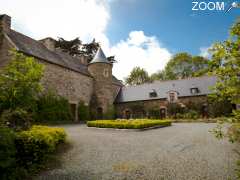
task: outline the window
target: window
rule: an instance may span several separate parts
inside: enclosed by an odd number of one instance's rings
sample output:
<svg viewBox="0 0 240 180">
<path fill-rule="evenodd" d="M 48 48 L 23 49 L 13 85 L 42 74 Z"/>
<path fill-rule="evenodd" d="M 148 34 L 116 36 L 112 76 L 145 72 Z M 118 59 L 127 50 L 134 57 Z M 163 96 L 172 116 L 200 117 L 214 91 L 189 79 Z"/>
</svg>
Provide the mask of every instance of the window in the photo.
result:
<svg viewBox="0 0 240 180">
<path fill-rule="evenodd" d="M 152 90 L 149 94 L 150 97 L 152 98 L 157 97 L 157 92 L 154 90 Z"/>
<path fill-rule="evenodd" d="M 170 102 L 174 102 L 175 100 L 175 93 L 171 92 L 173 93 L 169 93 L 169 100 Z"/>
<path fill-rule="evenodd" d="M 103 75 L 104 77 L 108 77 L 109 76 L 109 72 L 108 69 L 104 69 Z"/>
<path fill-rule="evenodd" d="M 195 87 L 190 89 L 191 93 L 191 94 L 195 94 L 199 93 L 199 89 Z"/>
</svg>

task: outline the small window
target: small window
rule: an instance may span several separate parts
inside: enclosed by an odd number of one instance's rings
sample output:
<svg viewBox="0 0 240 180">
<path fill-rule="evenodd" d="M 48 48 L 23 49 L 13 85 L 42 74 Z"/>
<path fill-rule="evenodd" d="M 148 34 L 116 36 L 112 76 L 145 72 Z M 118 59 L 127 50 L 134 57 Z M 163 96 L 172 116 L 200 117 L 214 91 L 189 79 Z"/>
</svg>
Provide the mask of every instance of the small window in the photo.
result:
<svg viewBox="0 0 240 180">
<path fill-rule="evenodd" d="M 157 97 L 157 92 L 154 90 L 152 90 L 149 94 L 150 97 L 152 98 Z"/>
<path fill-rule="evenodd" d="M 198 94 L 199 93 L 199 89 L 197 88 L 191 88 L 191 94 Z"/>
<path fill-rule="evenodd" d="M 103 76 L 105 77 L 109 77 L 109 73 L 108 69 L 104 69 Z"/>
</svg>

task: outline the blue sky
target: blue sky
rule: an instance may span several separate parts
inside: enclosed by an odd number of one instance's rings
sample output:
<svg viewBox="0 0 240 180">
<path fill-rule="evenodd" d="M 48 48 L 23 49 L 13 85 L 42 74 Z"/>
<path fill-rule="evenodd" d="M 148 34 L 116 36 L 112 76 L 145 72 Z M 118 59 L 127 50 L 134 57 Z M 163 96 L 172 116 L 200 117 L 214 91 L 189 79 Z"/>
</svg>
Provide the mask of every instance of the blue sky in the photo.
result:
<svg viewBox="0 0 240 180">
<path fill-rule="evenodd" d="M 113 1 L 111 4 L 111 10 L 112 18 L 107 29 L 107 33 L 110 37 L 110 42 L 113 44 L 128 36 L 128 32 L 133 29 L 138 30 L 144 30 L 146 35 L 153 35 L 157 37 L 165 47 L 167 47 L 171 52 L 175 53 L 185 51 L 197 55 L 199 54 L 200 47 L 209 47 L 213 42 L 220 41 L 227 39 L 229 28 L 240 14 L 240 9 L 234 9 L 228 13 L 221 11 L 192 11 L 192 0 L 123 0 L 121 1 Z M 225 1 L 227 5 L 232 1 Z"/>
<path fill-rule="evenodd" d="M 89 42 L 94 38 L 101 44 L 102 48 L 107 56 L 114 55 L 118 61 L 113 68 L 113 73 L 120 79 L 124 79 L 131 71 L 135 66 L 139 66 L 147 70 L 150 74 L 163 69 L 172 56 L 179 52 L 187 52 L 194 55 L 200 55 L 208 56 L 208 49 L 215 41 L 222 41 L 226 39 L 228 35 L 229 28 L 234 22 L 240 13 L 240 9 L 234 9 L 228 13 L 224 11 L 192 11 L 192 0 L 50 0 L 43 0 L 39 1 L 27 0 L 22 1 L 16 0 L 0 0 L 0 14 L 6 13 L 12 17 L 12 28 L 37 40 L 47 37 L 62 37 L 69 40 L 78 37 L 85 42 Z M 226 8 L 232 1 L 225 0 Z M 207 3 L 221 0 L 206 0 Z M 197 0 L 194 1 L 202 2 Z"/>
</svg>

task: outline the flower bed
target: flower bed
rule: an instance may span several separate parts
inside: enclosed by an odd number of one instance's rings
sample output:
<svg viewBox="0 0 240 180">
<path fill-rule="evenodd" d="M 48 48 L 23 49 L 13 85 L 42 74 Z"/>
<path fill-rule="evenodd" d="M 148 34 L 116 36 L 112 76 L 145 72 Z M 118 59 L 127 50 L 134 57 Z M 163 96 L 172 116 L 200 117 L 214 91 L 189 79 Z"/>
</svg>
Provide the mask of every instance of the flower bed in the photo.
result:
<svg viewBox="0 0 240 180">
<path fill-rule="evenodd" d="M 167 120 L 154 120 L 144 119 L 140 119 L 138 120 L 104 120 L 88 121 L 87 124 L 88 127 L 108 128 L 125 129 L 142 129 L 147 128 L 160 126 L 162 127 L 169 126 L 171 125 L 171 121 Z"/>
</svg>

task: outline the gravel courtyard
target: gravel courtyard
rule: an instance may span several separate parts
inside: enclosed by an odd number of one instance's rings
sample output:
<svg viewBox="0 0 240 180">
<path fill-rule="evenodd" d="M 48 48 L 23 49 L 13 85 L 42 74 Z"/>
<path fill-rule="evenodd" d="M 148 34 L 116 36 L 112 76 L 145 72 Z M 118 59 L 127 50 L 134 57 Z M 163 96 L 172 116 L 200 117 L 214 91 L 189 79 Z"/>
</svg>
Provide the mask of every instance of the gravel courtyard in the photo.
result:
<svg viewBox="0 0 240 180">
<path fill-rule="evenodd" d="M 193 180 L 197 179 L 202 180 L 221 180 L 234 179 L 234 172 L 237 156 L 234 152 L 238 147 L 225 140 L 218 140 L 208 131 L 217 124 L 193 123 L 183 123 L 181 124 L 174 124 L 170 127 L 156 129 L 144 131 L 123 130 L 103 129 L 89 128 L 84 125 L 69 125 L 63 126 L 66 130 L 73 147 L 61 157 L 62 164 L 60 168 L 45 172 L 35 179 L 42 180 L 116 180 Z"/>
</svg>

